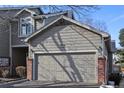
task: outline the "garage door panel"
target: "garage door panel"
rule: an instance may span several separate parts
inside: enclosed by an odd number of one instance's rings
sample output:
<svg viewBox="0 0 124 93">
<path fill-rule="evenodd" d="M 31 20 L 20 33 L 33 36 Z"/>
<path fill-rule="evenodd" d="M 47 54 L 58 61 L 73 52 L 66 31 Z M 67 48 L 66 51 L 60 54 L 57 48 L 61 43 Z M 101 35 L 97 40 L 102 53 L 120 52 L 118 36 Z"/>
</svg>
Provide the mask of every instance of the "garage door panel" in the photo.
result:
<svg viewBox="0 0 124 93">
<path fill-rule="evenodd" d="M 94 82 L 98 81 L 96 79 L 96 71 L 95 67 L 96 67 L 95 57 L 95 53 L 87 54 L 80 53 L 78 54 L 53 54 L 37 55 L 38 61 L 38 80 L 45 81 L 64 81 L 62 82 L 71 81 L 77 81 L 77 82 L 81 81 L 80 77 L 82 78 L 84 82 Z M 46 77 L 48 78 L 43 78 Z"/>
</svg>

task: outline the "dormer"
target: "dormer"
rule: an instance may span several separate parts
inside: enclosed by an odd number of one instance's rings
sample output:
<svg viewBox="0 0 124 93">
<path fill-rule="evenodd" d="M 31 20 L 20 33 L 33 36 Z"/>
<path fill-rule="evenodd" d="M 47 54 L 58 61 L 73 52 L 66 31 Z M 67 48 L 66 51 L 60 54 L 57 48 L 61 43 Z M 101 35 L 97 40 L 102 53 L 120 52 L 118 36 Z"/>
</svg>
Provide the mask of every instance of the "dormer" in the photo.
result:
<svg viewBox="0 0 124 93">
<path fill-rule="evenodd" d="M 15 15 L 15 18 L 19 19 L 18 20 L 18 36 L 21 37 L 26 37 L 33 33 L 34 31 L 34 24 L 35 26 L 34 22 L 34 18 L 32 18 L 38 14 L 33 11 L 26 8 L 25 8 L 21 10 Z"/>
<path fill-rule="evenodd" d="M 26 17 L 24 18 L 20 18 L 20 19 L 19 23 L 20 21 L 19 25 L 19 37 L 26 37 L 33 33 L 34 31 L 33 26 L 34 28 L 33 24 L 34 26 L 34 20 L 30 17 Z"/>
</svg>

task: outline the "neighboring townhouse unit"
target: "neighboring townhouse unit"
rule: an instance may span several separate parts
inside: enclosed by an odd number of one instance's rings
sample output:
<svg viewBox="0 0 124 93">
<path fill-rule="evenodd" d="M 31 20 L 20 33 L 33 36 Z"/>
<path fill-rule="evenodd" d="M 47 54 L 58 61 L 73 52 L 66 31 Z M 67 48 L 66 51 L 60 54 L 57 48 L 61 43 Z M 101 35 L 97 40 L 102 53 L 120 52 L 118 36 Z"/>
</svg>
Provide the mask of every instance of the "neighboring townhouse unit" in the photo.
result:
<svg viewBox="0 0 124 93">
<path fill-rule="evenodd" d="M 67 11 L 58 13 L 49 14 L 45 14 L 39 9 L 41 8 L 28 7 L 30 8 L 26 8 L 2 9 L 0 11 L 0 16 L 2 16 L 6 19 L 8 18 L 9 21 L 4 20 L 4 21 L 7 25 L 2 26 L 1 24 L 0 29 L 0 56 L 5 57 L 10 57 L 11 64 L 10 65 L 10 71 L 14 73 L 15 67 L 20 66 L 26 66 L 27 68 L 27 78 L 33 80 L 50 81 L 57 82 L 79 82 L 94 83 L 107 82 L 107 77 L 111 70 L 110 68 L 112 63 L 111 39 L 111 36 L 107 33 L 98 31 L 95 29 L 74 20 L 73 14 L 71 11 Z M 2 17 L 0 20 L 3 20 Z"/>
</svg>

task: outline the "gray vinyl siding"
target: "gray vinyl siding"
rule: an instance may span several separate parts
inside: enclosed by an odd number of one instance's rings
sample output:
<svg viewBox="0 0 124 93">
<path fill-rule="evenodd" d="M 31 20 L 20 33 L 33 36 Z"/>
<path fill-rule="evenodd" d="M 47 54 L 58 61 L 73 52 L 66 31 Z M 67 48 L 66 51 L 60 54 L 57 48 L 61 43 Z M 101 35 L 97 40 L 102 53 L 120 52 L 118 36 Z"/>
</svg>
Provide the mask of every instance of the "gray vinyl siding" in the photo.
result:
<svg viewBox="0 0 124 93">
<path fill-rule="evenodd" d="M 0 17 L 0 56 L 7 56 L 8 58 L 9 54 L 9 22 L 6 23 L 4 19 L 3 21 Z M 6 19 L 9 18 L 11 19 L 19 10 L 17 9 L 18 10 L 13 9 L 15 10 L 9 10 L 11 11 L 5 10 L 0 10 L 0 15 L 1 17 Z"/>
<path fill-rule="evenodd" d="M 9 32 L 5 32 L 1 33 L 0 31 L 0 56 L 7 57 L 9 56 Z"/>
<path fill-rule="evenodd" d="M 60 52 L 66 51 L 65 52 L 69 51 L 73 51 L 88 50 L 97 50 L 97 52 L 100 45 L 101 47 L 101 36 L 95 33 L 89 31 L 83 28 L 73 25 L 62 25 L 64 26 L 59 26 L 51 27 L 51 28 L 46 30 L 32 39 L 31 44 L 31 49 L 34 51 L 39 51 L 44 53 L 57 51 Z"/>
<path fill-rule="evenodd" d="M 0 22 L 0 56 L 7 57 L 9 56 L 9 24 L 5 22 L 4 23 L 1 19 L 2 25 Z"/>
<path fill-rule="evenodd" d="M 25 45 L 24 39 L 26 38 L 20 38 L 18 32 L 19 28 L 18 30 L 18 21 L 13 21 L 11 24 L 12 29 L 11 27 L 12 32 L 11 30 L 12 34 L 12 45 Z"/>
<path fill-rule="evenodd" d="M 15 16 L 17 12 L 21 11 L 17 9 L 12 9 L 14 10 L 0 10 L 0 16 L 6 18 L 10 18 Z"/>
<path fill-rule="evenodd" d="M 25 11 L 21 12 L 18 16 L 18 18 L 22 18 L 31 16 L 31 13 L 27 12 L 28 11 Z"/>
</svg>

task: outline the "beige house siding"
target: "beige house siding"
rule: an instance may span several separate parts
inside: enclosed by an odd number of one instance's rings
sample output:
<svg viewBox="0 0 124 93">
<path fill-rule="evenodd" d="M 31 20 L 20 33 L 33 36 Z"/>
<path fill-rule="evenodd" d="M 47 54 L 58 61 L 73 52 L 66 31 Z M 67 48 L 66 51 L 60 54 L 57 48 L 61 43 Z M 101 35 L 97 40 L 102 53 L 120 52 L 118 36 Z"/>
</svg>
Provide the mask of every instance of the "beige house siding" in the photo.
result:
<svg viewBox="0 0 124 93">
<path fill-rule="evenodd" d="M 59 26 L 53 27 L 49 29 L 48 30 L 50 31 L 45 30 L 43 33 L 38 35 L 32 39 L 31 44 L 31 50 L 35 51 L 39 51 L 44 53 L 58 51 L 58 52 L 67 51 L 72 51 L 89 50 L 97 50 L 97 52 L 100 45 L 101 47 L 101 36 L 82 28 L 74 25 L 65 25 L 63 26 Z"/>
<path fill-rule="evenodd" d="M 71 59 L 70 63 L 71 62 L 73 62 L 72 59 L 73 59 L 75 63 L 76 61 L 80 63 L 84 62 L 86 64 L 82 65 L 88 67 L 86 68 L 83 67 L 83 71 L 85 69 L 90 72 L 84 72 L 88 75 L 83 75 L 81 70 L 79 70 L 82 75 L 82 78 L 84 78 L 85 82 L 91 83 L 97 83 L 98 77 L 98 70 L 97 65 L 98 67 L 97 61 L 99 53 L 100 55 L 99 48 L 102 44 L 101 40 L 101 36 L 84 28 L 82 28 L 78 26 L 72 24 L 70 25 L 63 25 L 51 27 L 50 28 L 43 31 L 36 36 L 33 37 L 29 42 L 29 53 L 30 57 L 32 57 L 35 55 L 32 55 L 39 52 L 40 57 L 38 58 L 46 57 L 46 59 L 41 59 L 43 60 L 38 59 L 37 58 L 38 62 L 44 61 L 43 62 L 50 58 L 58 57 L 58 55 L 62 55 L 59 60 L 60 62 L 65 59 L 67 63 L 70 62 L 66 59 Z M 92 60 L 93 61 L 88 61 L 88 59 L 92 53 L 92 52 L 89 51 L 94 51 L 92 50 L 97 51 L 91 56 L 95 58 L 91 58 Z M 37 69 L 42 69 L 42 66 L 38 65 L 40 67 Z M 79 65 L 74 65 L 78 68 L 76 69 L 81 69 L 77 66 Z M 51 57 L 50 55 L 52 52 L 54 54 L 52 54 L 53 56 Z M 69 67 L 69 69 L 71 69 L 74 67 Z M 94 64 L 92 65 L 87 66 L 89 64 Z M 42 78 L 40 75 L 37 77 Z M 56 60 L 54 59 L 55 64 L 56 62 Z M 81 60 L 85 60 L 86 61 L 81 61 Z M 59 69 L 59 66 L 55 66 L 58 67 Z M 94 67 L 89 67 L 91 66 L 93 66 Z M 73 56 L 74 58 L 74 59 L 72 58 Z M 53 63 L 52 66 L 54 66 Z M 52 69 L 52 67 L 49 68 Z M 69 72 L 71 70 L 67 71 Z M 43 73 L 42 71 L 41 75 Z M 65 77 L 67 76 L 65 75 L 64 75 Z M 65 79 L 61 78 L 62 79 L 64 80 Z M 67 54 L 70 53 L 69 55 Z M 93 80 L 88 80 L 91 79 Z M 40 73 L 39 71 L 38 73 Z M 60 74 L 59 76 L 61 76 Z M 84 51 L 86 52 L 83 52 Z M 77 54 L 78 53 L 80 54 Z M 68 82 L 68 79 L 67 80 Z"/>
<path fill-rule="evenodd" d="M 44 24 L 43 19 L 36 19 L 35 22 L 35 29 L 36 31 L 40 29 Z"/>
</svg>

